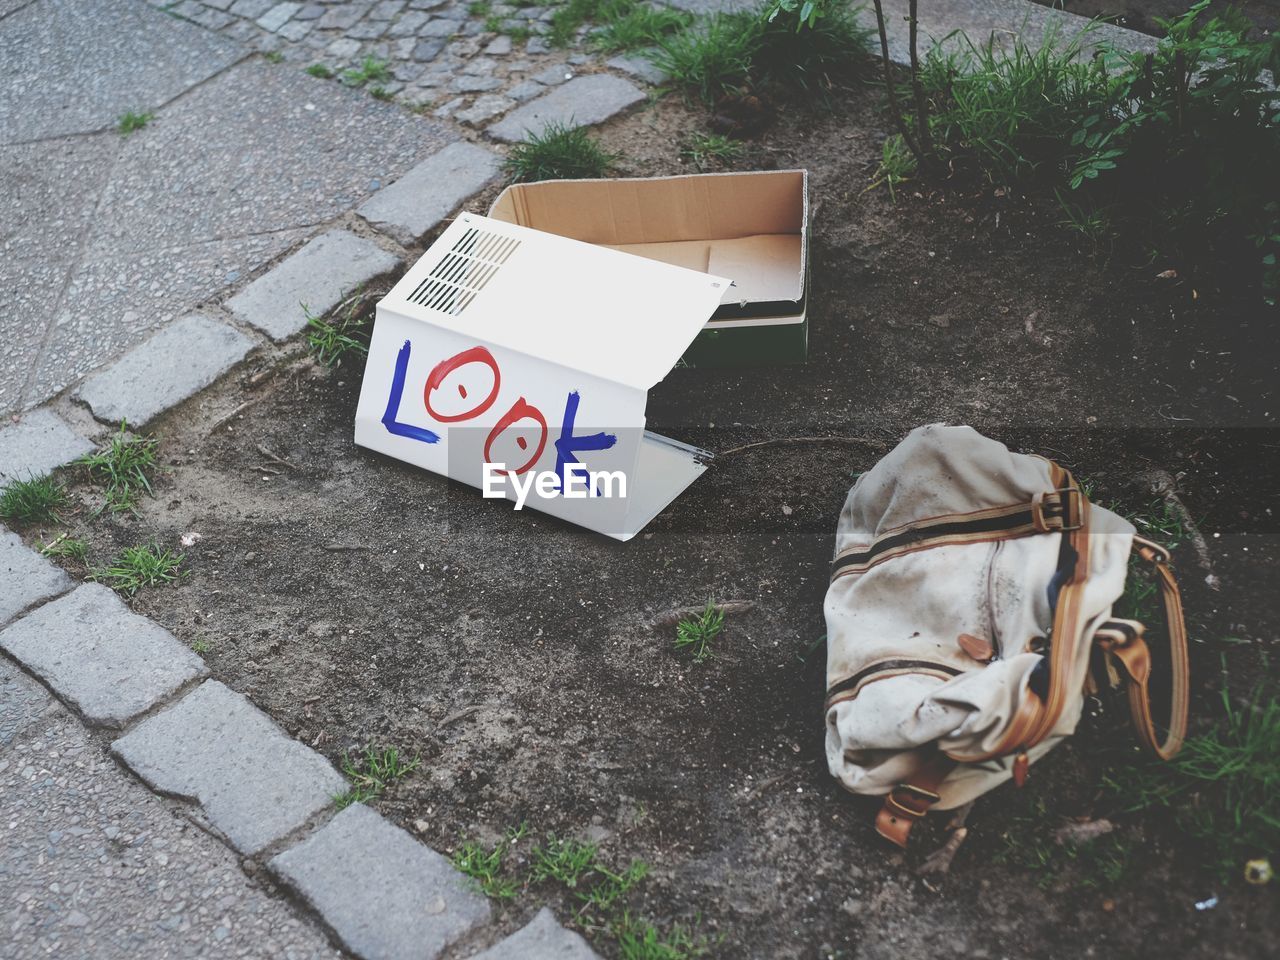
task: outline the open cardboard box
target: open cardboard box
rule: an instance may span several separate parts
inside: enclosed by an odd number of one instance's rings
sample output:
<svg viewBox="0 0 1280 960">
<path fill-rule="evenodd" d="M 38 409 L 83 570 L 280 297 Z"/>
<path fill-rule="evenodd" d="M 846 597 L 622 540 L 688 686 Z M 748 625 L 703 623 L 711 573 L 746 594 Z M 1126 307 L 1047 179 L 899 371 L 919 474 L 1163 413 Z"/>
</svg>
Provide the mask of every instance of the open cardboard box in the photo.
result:
<svg viewBox="0 0 1280 960">
<path fill-rule="evenodd" d="M 808 193 L 806 170 L 708 174 L 657 178 L 554 181 L 510 185 L 499 195 L 488 214 L 492 218 L 692 270 L 733 279 L 718 307 L 682 359 L 691 366 L 732 366 L 802 362 L 807 355 L 807 285 Z"/>
<path fill-rule="evenodd" d="M 670 371 L 720 304 L 729 279 L 476 215 L 461 214 L 379 303 L 356 415 L 355 438 L 357 444 L 622 540 L 631 538 L 706 469 L 709 453 L 645 431 L 647 391 Z M 575 496 L 569 475 L 597 474 Z M 517 489 L 535 479 L 550 481 L 545 490 Z"/>
</svg>

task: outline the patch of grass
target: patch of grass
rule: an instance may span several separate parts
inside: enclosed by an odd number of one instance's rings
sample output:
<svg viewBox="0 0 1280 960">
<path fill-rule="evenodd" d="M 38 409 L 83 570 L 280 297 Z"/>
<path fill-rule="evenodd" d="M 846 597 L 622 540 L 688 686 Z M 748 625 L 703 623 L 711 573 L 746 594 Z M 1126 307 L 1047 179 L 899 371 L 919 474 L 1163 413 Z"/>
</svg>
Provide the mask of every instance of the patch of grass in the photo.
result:
<svg viewBox="0 0 1280 960">
<path fill-rule="evenodd" d="M 682 620 L 677 624 L 674 644 L 677 651 L 688 651 L 692 653 L 694 664 L 700 664 L 713 658 L 712 641 L 719 635 L 723 628 L 725 617 L 724 611 L 716 608 L 709 600 L 703 612 L 696 617 Z"/>
<path fill-rule="evenodd" d="M 527 826 L 522 823 L 519 828 L 508 830 L 503 839 L 490 848 L 475 840 L 462 842 L 451 858 L 454 867 L 470 878 L 485 895 L 498 900 L 513 900 L 521 885 L 503 874 L 504 861 L 511 847 L 527 833 Z"/>
<path fill-rule="evenodd" d="M 369 94 L 376 99 L 384 101 L 392 100 L 393 94 L 384 87 L 379 84 L 368 89 Z"/>
<path fill-rule="evenodd" d="M 206 638 L 200 637 L 194 640 L 190 645 L 193 652 L 202 655 L 208 652 L 212 648 L 209 642 Z"/>
<path fill-rule="evenodd" d="M 917 161 L 906 145 L 901 134 L 893 134 L 884 141 L 882 148 L 882 158 L 872 182 L 867 189 L 873 189 L 883 184 L 887 187 L 891 200 L 896 201 L 896 188 L 906 182 L 916 170 Z"/>
<path fill-rule="evenodd" d="M 608 917 L 619 902 L 639 883 L 648 875 L 650 869 L 647 863 L 640 861 L 633 861 L 622 873 L 614 873 L 597 862 L 594 867 L 595 872 L 600 876 L 600 880 L 580 895 L 585 905 L 584 909 L 595 909 L 600 916 Z"/>
<path fill-rule="evenodd" d="M 284 60 L 284 56 L 282 52 L 278 51 L 269 51 L 264 54 L 264 59 L 271 63 L 276 64 L 282 63 Z"/>
<path fill-rule="evenodd" d="M 1274 857 L 1280 849 L 1280 699 L 1256 686 L 1245 708 L 1235 705 L 1224 688 L 1221 698 L 1223 719 L 1212 731 L 1188 738 L 1180 755 L 1171 762 L 1125 765 L 1103 778 L 1129 812 L 1162 808 L 1173 809 L 1180 832 L 1201 844 L 1210 852 L 1209 863 L 1221 877 L 1240 876 L 1250 858 Z"/>
<path fill-rule="evenodd" d="M 313 63 L 306 68 L 305 72 L 313 77 L 323 79 L 332 79 L 335 75 L 333 69 L 322 63 Z"/>
<path fill-rule="evenodd" d="M 550 122 L 540 134 L 531 134 L 522 142 L 513 147 L 505 162 L 505 167 L 513 182 L 528 182 L 553 179 L 577 179 L 602 177 L 617 160 L 616 155 L 607 152 L 587 133 L 586 128 Z"/>
<path fill-rule="evenodd" d="M 125 548 L 108 567 L 91 570 L 90 579 L 103 583 L 119 593 L 131 597 L 144 587 L 157 586 L 174 583 L 184 575 L 180 565 L 186 557 L 153 544 Z"/>
<path fill-rule="evenodd" d="M 342 73 L 342 81 L 349 86 L 356 87 L 362 87 L 369 83 L 379 84 L 389 82 L 392 78 L 387 61 L 381 60 L 371 56 L 366 56 L 358 67 L 348 69 Z"/>
<path fill-rule="evenodd" d="M 624 913 L 610 924 L 610 931 L 616 940 L 621 960 L 689 960 L 707 955 L 712 947 L 705 937 L 695 935 L 691 929 L 675 923 L 663 933 L 650 921 L 631 917 L 630 913 Z"/>
<path fill-rule="evenodd" d="M 67 507 L 69 501 L 65 488 L 50 475 L 39 477 L 32 477 L 26 480 L 14 480 L 0 494 L 0 518 L 10 523 L 27 524 L 58 523 L 60 519 L 59 512 Z"/>
<path fill-rule="evenodd" d="M 120 116 L 117 123 L 117 131 L 123 136 L 127 136 L 146 127 L 155 117 L 154 113 L 149 111 L 141 112 L 129 111 Z"/>
<path fill-rule="evenodd" d="M 648 57 L 653 64 L 670 75 L 674 84 L 684 90 L 687 96 L 695 97 L 710 105 L 727 92 L 737 89 L 747 81 L 762 30 L 760 18 L 744 14 L 717 14 L 660 40 Z"/>
<path fill-rule="evenodd" d="M 86 469 L 90 479 L 104 486 L 105 502 L 102 508 L 117 512 L 135 509 L 138 498 L 144 493 L 152 495 L 150 475 L 157 467 L 158 440 L 153 437 L 129 434 L 126 421 L 122 421 L 117 432 L 103 449 L 75 462 Z"/>
<path fill-rule="evenodd" d="M 88 551 L 88 545 L 85 540 L 72 537 L 67 534 L 63 534 L 49 542 L 40 544 L 39 551 L 43 556 L 73 560 L 83 563 L 87 559 Z"/>
<path fill-rule="evenodd" d="M 592 19 L 601 26 L 589 35 L 592 45 L 605 52 L 619 52 L 653 47 L 661 40 L 687 27 L 694 21 L 686 12 L 663 6 L 654 6 L 643 0 L 604 0 L 597 7 Z"/>
<path fill-rule="evenodd" d="M 558 839 L 551 837 L 546 846 L 536 845 L 532 852 L 532 866 L 530 883 L 550 879 L 574 890 L 585 877 L 596 869 L 597 847 L 593 844 L 566 839 Z"/>
<path fill-rule="evenodd" d="M 479 18 L 489 16 L 491 9 L 491 3 L 486 0 L 474 0 L 468 6 L 468 14 L 472 17 Z"/>
<path fill-rule="evenodd" d="M 414 771 L 420 764 L 418 757 L 408 762 L 403 759 L 395 747 L 377 748 L 371 744 L 366 746 L 362 754 L 354 758 L 344 752 L 342 770 L 352 786 L 342 794 L 333 798 L 338 809 L 344 809 L 352 803 L 363 803 L 380 797 L 388 788 Z"/>
<path fill-rule="evenodd" d="M 691 162 L 701 171 L 706 170 L 709 166 L 726 164 L 738 159 L 743 155 L 744 149 L 741 143 L 729 137 L 720 134 L 694 133 L 687 140 L 681 151 L 681 157 Z"/>
<path fill-rule="evenodd" d="M 312 314 L 306 304 L 301 304 L 306 319 L 308 344 L 319 362 L 328 368 L 338 366 L 349 356 L 368 356 L 369 318 L 364 312 L 366 297 L 362 290 L 358 290 L 337 308 L 331 320 Z"/>
<path fill-rule="evenodd" d="M 824 104 L 836 80 L 852 78 L 866 61 L 872 30 L 861 26 L 845 0 L 773 0 L 758 16 L 760 23 L 757 47 L 752 57 L 751 70 L 754 79 L 788 91 L 814 97 Z"/>
</svg>

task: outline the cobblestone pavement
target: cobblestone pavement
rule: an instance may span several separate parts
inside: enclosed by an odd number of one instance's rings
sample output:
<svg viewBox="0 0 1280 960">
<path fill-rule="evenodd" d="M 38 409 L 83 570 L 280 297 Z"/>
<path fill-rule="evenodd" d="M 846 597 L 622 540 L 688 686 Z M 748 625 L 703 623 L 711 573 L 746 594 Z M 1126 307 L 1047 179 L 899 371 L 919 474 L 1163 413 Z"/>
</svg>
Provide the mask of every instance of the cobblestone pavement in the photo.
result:
<svg viewBox="0 0 1280 960">
<path fill-rule="evenodd" d="M 172 13 L 286 59 L 339 74 L 359 67 L 367 57 L 388 63 L 390 78 L 368 84 L 381 96 L 390 97 L 440 118 L 452 118 L 467 126 L 483 127 L 514 108 L 585 71 L 599 70 L 606 59 L 587 50 L 590 25 L 579 26 L 566 48 L 554 48 L 547 38 L 555 7 L 525 0 L 516 3 L 460 0 L 324 0 L 317 2 L 281 2 L 270 0 L 182 0 L 178 4 L 156 2 Z M 646 61 L 622 57 L 609 61 L 609 66 L 640 77 L 655 77 Z"/>
</svg>

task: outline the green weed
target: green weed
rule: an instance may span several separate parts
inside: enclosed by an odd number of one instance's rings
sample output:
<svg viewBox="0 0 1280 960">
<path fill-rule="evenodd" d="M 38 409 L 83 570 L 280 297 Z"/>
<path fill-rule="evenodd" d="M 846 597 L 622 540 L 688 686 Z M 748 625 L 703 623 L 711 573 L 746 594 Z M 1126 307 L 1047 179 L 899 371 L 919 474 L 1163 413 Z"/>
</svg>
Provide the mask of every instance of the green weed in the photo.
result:
<svg viewBox="0 0 1280 960">
<path fill-rule="evenodd" d="M 122 421 L 117 432 L 102 450 L 86 456 L 75 462 L 86 470 L 91 480 L 104 486 L 105 501 L 102 508 L 117 512 L 135 509 L 138 498 L 143 494 L 152 495 L 150 475 L 157 467 L 156 459 L 160 442 L 153 437 L 129 434 L 126 421 Z"/>
<path fill-rule="evenodd" d="M 282 63 L 284 60 L 284 56 L 282 52 L 278 51 L 269 51 L 264 54 L 264 59 L 271 63 L 276 64 Z"/>
<path fill-rule="evenodd" d="M 1159 808 L 1173 808 L 1180 832 L 1201 844 L 1210 852 L 1209 861 L 1223 877 L 1239 874 L 1248 858 L 1275 857 L 1280 850 L 1280 700 L 1257 686 L 1245 708 L 1235 706 L 1224 688 L 1221 699 L 1224 718 L 1213 730 L 1187 739 L 1181 753 L 1173 761 L 1121 766 L 1104 779 L 1129 812 Z"/>
<path fill-rule="evenodd" d="M 211 645 L 207 639 L 202 637 L 197 637 L 190 645 L 193 652 L 203 655 L 211 650 Z"/>
<path fill-rule="evenodd" d="M 153 544 L 125 548 L 108 567 L 91 570 L 89 579 L 105 584 L 119 593 L 131 597 L 144 587 L 157 586 L 174 583 L 184 575 L 180 565 L 186 557 Z"/>
<path fill-rule="evenodd" d="M 120 116 L 117 123 L 117 131 L 123 136 L 127 136 L 146 127 L 155 117 L 154 112 L 137 112 L 129 111 Z"/>
<path fill-rule="evenodd" d="M 760 19 L 743 14 L 717 14 L 661 39 L 654 50 L 646 55 L 655 66 L 669 74 L 674 85 L 684 90 L 687 96 L 695 97 L 708 104 L 714 103 L 720 96 L 743 85 L 749 76 L 762 31 Z"/>
<path fill-rule="evenodd" d="M 70 500 L 63 485 L 51 476 L 45 476 L 11 481 L 0 494 L 0 518 L 10 523 L 31 524 L 56 523 L 60 520 L 59 511 L 66 509 Z"/>
<path fill-rule="evenodd" d="M 591 20 L 600 26 L 589 35 L 592 45 L 605 52 L 617 52 L 648 48 L 692 23 L 692 17 L 685 12 L 662 6 L 655 6 L 641 0 L 601 0 Z"/>
<path fill-rule="evenodd" d="M 703 612 L 694 618 L 681 620 L 676 626 L 675 648 L 679 651 L 688 651 L 692 653 L 694 664 L 700 664 L 715 656 L 710 643 L 719 635 L 723 628 L 725 617 L 724 611 L 716 608 L 709 600 Z"/>
<path fill-rule="evenodd" d="M 369 83 L 388 83 L 392 78 L 387 62 L 367 55 L 358 67 L 348 69 L 342 73 L 342 81 L 349 86 L 356 87 L 362 87 Z"/>
<path fill-rule="evenodd" d="M 744 152 L 743 144 L 729 137 L 718 134 L 696 133 L 689 137 L 681 151 L 681 157 L 691 162 L 702 172 L 712 166 L 718 166 L 730 163 L 740 158 Z"/>
<path fill-rule="evenodd" d="M 901 134 L 893 134 L 884 141 L 882 148 L 882 157 L 872 182 L 866 190 L 873 189 L 883 184 L 887 187 L 891 200 L 896 201 L 896 189 L 911 178 L 916 171 L 918 161 L 907 147 Z"/>
<path fill-rule="evenodd" d="M 390 787 L 418 768 L 420 762 L 418 758 L 408 761 L 403 759 L 395 747 L 377 748 L 371 744 L 366 746 L 362 754 L 354 758 L 344 752 L 341 768 L 351 785 L 347 791 L 333 798 L 338 809 L 344 809 L 352 803 L 364 803 L 378 798 Z"/>
<path fill-rule="evenodd" d="M 490 848 L 475 840 L 462 842 L 452 856 L 453 865 L 461 872 L 473 880 L 482 892 L 493 899 L 504 900 L 514 899 L 520 885 L 508 877 L 502 875 L 507 852 L 527 833 L 527 826 L 523 823 L 519 828 L 508 830 L 503 839 Z"/>
<path fill-rule="evenodd" d="M 384 101 L 390 101 L 394 95 L 384 87 L 380 85 L 376 85 L 368 88 L 369 94 L 376 99 Z"/>
<path fill-rule="evenodd" d="M 558 840 L 552 836 L 546 846 L 536 845 L 532 852 L 532 866 L 530 881 L 535 882 L 551 879 L 571 889 L 577 888 L 582 879 L 595 870 L 597 849 L 596 845 L 567 839 Z"/>
<path fill-rule="evenodd" d="M 349 356 L 367 356 L 369 335 L 368 322 L 369 318 L 364 309 L 368 297 L 359 289 L 337 307 L 330 319 L 312 314 L 307 304 L 301 304 L 306 320 L 308 345 L 319 362 L 328 367 L 338 366 Z"/>
<path fill-rule="evenodd" d="M 42 556 L 69 559 L 83 563 L 87 559 L 88 551 L 88 545 L 85 540 L 72 537 L 67 534 L 63 534 L 48 543 L 43 543 L 38 547 Z"/>
<path fill-rule="evenodd" d="M 595 139 L 589 136 L 585 128 L 550 122 L 541 133 L 528 135 L 524 142 L 514 145 L 505 162 L 505 167 L 514 182 L 526 182 L 554 179 L 573 179 L 596 178 L 603 176 L 617 160 L 616 155 L 604 151 Z"/>
<path fill-rule="evenodd" d="M 712 946 L 705 937 L 696 936 L 691 929 L 677 923 L 662 933 L 651 921 L 631 917 L 629 913 L 624 913 L 610 924 L 610 931 L 616 939 L 621 960 L 689 960 L 707 955 Z"/>
<path fill-rule="evenodd" d="M 471 17 L 478 18 L 487 17 L 491 9 L 491 3 L 486 0 L 474 0 L 468 6 L 468 12 Z"/>
<path fill-rule="evenodd" d="M 322 63 L 313 63 L 306 68 L 305 72 L 313 77 L 323 79 L 330 79 L 335 76 L 334 71 L 329 67 Z"/>
</svg>

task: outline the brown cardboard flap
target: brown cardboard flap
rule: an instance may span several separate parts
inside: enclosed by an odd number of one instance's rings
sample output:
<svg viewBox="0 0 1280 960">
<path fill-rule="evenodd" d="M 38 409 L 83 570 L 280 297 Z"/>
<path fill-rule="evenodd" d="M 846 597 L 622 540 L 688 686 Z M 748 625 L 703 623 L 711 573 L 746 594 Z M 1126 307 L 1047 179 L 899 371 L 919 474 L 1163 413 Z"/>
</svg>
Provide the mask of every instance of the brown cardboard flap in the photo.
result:
<svg viewBox="0 0 1280 960">
<path fill-rule="evenodd" d="M 734 174 L 700 175 L 646 179 L 555 181 L 512 185 L 503 192 L 490 211 L 491 217 L 595 244 L 624 245 L 741 238 L 764 234 L 800 234 L 805 224 L 804 171 L 769 171 Z"/>
<path fill-rule="evenodd" d="M 718 240 L 711 242 L 706 272 L 733 280 L 734 284 L 723 296 L 722 303 L 800 300 L 802 296 L 803 250 L 801 237 L 797 234 L 771 234 L 728 240 Z"/>
<path fill-rule="evenodd" d="M 626 253 L 706 273 L 709 271 L 710 244 L 704 240 L 694 240 L 663 243 L 633 244 L 607 244 L 610 248 Z M 721 274 L 733 279 L 732 275 Z"/>
</svg>

